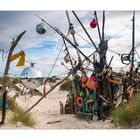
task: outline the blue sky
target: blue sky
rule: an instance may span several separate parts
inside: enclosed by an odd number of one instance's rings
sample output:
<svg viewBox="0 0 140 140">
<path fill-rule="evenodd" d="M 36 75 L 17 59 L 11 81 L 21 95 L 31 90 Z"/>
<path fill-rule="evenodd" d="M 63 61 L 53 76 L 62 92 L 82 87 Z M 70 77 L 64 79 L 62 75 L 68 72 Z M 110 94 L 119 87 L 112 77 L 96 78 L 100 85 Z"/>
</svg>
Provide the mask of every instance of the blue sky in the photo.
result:
<svg viewBox="0 0 140 140">
<path fill-rule="evenodd" d="M 68 28 L 68 24 L 66 16 L 65 11 L 6 11 L 0 11 L 0 35 L 1 33 L 0 42 L 0 48 L 5 50 L 9 49 L 12 39 L 17 37 L 18 34 L 25 30 L 27 31 L 19 43 L 14 52 L 15 53 L 20 51 L 19 47 L 21 47 L 32 61 L 36 63 L 36 67 L 40 69 L 45 77 L 47 76 L 63 44 L 62 39 L 60 36 L 47 26 L 47 30 L 45 34 L 41 35 L 37 34 L 35 29 L 37 24 L 42 22 L 34 15 L 37 14 L 43 18 L 52 25 L 58 28 L 65 34 L 67 34 Z M 105 30 L 106 38 L 109 39 L 108 45 L 111 50 L 123 53 L 129 52 L 131 48 L 132 40 L 132 11 L 106 11 L 106 19 Z M 92 38 L 97 45 L 99 44 L 99 39 L 97 29 L 91 29 L 89 25 L 90 21 L 94 18 L 93 11 L 76 11 L 77 14 L 82 21 Z M 77 35 L 76 34 L 76 39 L 79 45 L 79 48 L 88 56 L 95 50 L 94 47 L 90 45 Z M 51 75 L 56 75 L 65 71 L 67 71 L 65 67 L 60 64 L 65 61 L 63 59 L 66 54 L 62 51 L 54 69 Z M 90 42 L 88 38 L 70 10 L 69 13 L 71 20 L 74 25 L 76 32 L 77 32 Z M 117 69 L 125 66 L 120 62 L 120 58 L 114 53 L 107 51 L 108 60 L 113 56 L 114 56 L 113 62 L 112 62 L 111 66 Z M 140 43 L 140 12 L 136 10 L 136 44 Z M 9 74 L 15 74 L 19 75 L 23 69 L 29 65 L 28 63 L 23 67 L 19 68 L 15 66 L 17 61 L 11 63 L 10 70 Z M 0 73 L 2 74 L 4 70 L 6 59 L 3 62 L 0 58 Z M 69 46 L 69 49 L 71 53 L 73 58 L 77 59 L 76 52 L 73 47 Z M 102 11 L 97 11 L 100 27 L 101 25 L 102 15 Z M 70 68 L 70 63 L 65 65 Z M 138 53 L 140 51 L 139 46 L 137 49 Z M 72 40 L 71 36 L 68 37 Z M 0 57 L 3 55 L 0 53 Z M 26 57 L 27 61 L 29 59 Z"/>
</svg>

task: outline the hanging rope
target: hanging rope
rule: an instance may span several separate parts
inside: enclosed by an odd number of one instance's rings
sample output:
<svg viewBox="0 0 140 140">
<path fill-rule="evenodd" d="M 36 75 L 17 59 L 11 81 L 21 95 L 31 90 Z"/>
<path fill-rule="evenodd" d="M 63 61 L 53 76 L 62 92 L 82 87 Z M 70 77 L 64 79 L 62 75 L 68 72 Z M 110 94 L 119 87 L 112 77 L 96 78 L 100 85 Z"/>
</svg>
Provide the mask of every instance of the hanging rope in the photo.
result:
<svg viewBox="0 0 140 140">
<path fill-rule="evenodd" d="M 77 32 L 75 31 L 76 34 L 85 41 L 90 45 L 92 46 L 94 45 L 87 40 L 81 35 Z"/>
<path fill-rule="evenodd" d="M 111 50 L 109 48 L 108 51 L 112 52 L 120 56 L 123 55 L 119 53 Z"/>
<path fill-rule="evenodd" d="M 54 68 L 57 61 L 60 55 L 64 45 L 63 44 L 57 56 L 51 69 L 48 75 L 48 78 L 50 76 L 53 70 L 53 68 Z"/>
<path fill-rule="evenodd" d="M 63 48 L 64 44 L 63 44 L 57 56 L 51 69 L 48 75 L 48 78 L 50 76 L 52 72 L 54 67 L 55 67 L 57 61 Z M 44 82 L 42 83 L 44 83 L 44 87 L 43 92 L 45 95 L 46 91 L 46 87 L 47 77 Z"/>
<path fill-rule="evenodd" d="M 136 50 L 135 48 L 135 51 L 139 59 L 140 59 L 140 56 Z"/>
</svg>

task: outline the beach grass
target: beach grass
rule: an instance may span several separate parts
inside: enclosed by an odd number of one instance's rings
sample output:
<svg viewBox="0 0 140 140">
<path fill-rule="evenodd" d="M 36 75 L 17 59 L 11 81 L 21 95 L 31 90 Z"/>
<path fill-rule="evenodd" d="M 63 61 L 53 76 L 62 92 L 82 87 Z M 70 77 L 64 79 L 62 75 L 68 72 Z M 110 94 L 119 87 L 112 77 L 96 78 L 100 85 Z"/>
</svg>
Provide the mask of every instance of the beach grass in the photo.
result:
<svg viewBox="0 0 140 140">
<path fill-rule="evenodd" d="M 19 107 L 16 109 L 16 110 L 11 116 L 9 120 L 9 122 L 13 124 L 18 124 L 16 123 L 20 122 L 24 125 L 30 127 L 35 127 L 33 126 L 37 123 L 36 122 L 33 117 L 31 113 L 29 112 L 30 113 L 25 113 L 25 110 Z"/>
<path fill-rule="evenodd" d="M 119 107 L 113 111 L 112 112 L 112 119 L 115 126 L 115 127 L 128 128 L 134 128 L 140 125 L 140 95 L 136 95 L 130 102 L 129 104 L 123 104 Z"/>
<path fill-rule="evenodd" d="M 63 90 L 69 91 L 72 85 L 72 80 L 68 79 L 63 83 L 61 84 L 60 89 L 60 90 L 65 91 Z"/>
<path fill-rule="evenodd" d="M 9 97 L 7 100 L 7 105 L 8 103 L 9 108 L 12 112 L 11 117 L 10 115 L 9 121 L 10 123 L 15 124 L 19 122 L 20 122 L 24 125 L 30 127 L 35 127 L 33 126 L 37 123 L 36 122 L 31 113 L 29 112 L 30 113 L 25 113 L 25 109 L 24 109 L 16 104 L 14 100 L 14 99 Z"/>
</svg>

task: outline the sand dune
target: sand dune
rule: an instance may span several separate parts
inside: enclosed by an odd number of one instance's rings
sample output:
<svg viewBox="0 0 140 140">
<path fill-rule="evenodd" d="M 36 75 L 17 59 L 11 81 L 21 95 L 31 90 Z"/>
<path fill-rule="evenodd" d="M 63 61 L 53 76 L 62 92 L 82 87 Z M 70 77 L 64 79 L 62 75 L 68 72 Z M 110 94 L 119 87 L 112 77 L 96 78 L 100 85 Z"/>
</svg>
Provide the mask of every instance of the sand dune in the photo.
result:
<svg viewBox="0 0 140 140">
<path fill-rule="evenodd" d="M 106 122 L 100 121 L 96 121 L 97 118 L 95 116 L 93 121 L 88 122 L 84 120 L 80 120 L 76 118 L 74 114 L 66 114 L 60 115 L 60 107 L 59 103 L 61 100 L 64 104 L 65 103 L 67 92 L 65 91 L 59 91 L 59 87 L 55 88 L 50 94 L 48 94 L 46 98 L 45 98 L 32 110 L 31 111 L 33 115 L 37 122 L 36 126 L 33 128 L 31 129 L 97 129 L 112 128 L 111 123 L 110 124 L 107 120 Z M 21 106 L 27 109 L 28 108 L 36 102 L 40 97 L 40 96 L 32 96 L 26 95 L 28 96 L 21 96 L 16 98 L 16 102 Z M 28 128 L 22 125 L 23 124 L 12 125 L 7 122 L 6 123 L 6 124 L 0 128 L 14 128 L 18 129 L 23 128 L 21 129 L 26 129 Z M 47 84 L 46 89 L 49 90 L 50 88 L 49 84 L 48 86 Z M 12 91 L 13 92 L 9 94 L 11 94 L 14 92 Z M 41 86 L 40 89 L 42 89 Z M 29 127 L 28 129 L 30 129 Z"/>
</svg>

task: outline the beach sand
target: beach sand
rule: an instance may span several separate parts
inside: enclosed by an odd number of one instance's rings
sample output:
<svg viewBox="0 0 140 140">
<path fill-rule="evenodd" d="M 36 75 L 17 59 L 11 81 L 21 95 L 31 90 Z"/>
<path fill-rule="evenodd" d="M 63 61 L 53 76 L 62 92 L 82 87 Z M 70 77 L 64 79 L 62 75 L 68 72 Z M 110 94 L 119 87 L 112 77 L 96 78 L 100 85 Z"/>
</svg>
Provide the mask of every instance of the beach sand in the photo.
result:
<svg viewBox="0 0 140 140">
<path fill-rule="evenodd" d="M 1 126 L 0 129 L 105 129 L 112 128 L 112 124 L 108 121 L 102 122 L 104 121 L 96 121 L 97 117 L 95 115 L 93 120 L 89 122 L 85 121 L 86 120 L 77 119 L 74 114 L 66 114 L 60 115 L 60 106 L 59 102 L 61 101 L 61 102 L 65 103 L 66 99 L 67 91 L 60 91 L 58 86 L 41 101 L 36 107 L 31 110 L 31 112 L 36 121 L 36 126 L 35 124 L 34 128 L 31 128 L 24 126 L 20 123 L 16 124 L 17 125 L 10 124 L 8 121 L 8 117 L 10 113 L 10 111 L 7 111 L 6 121 L 5 125 Z M 27 109 L 37 101 L 41 96 L 35 95 L 37 96 L 31 96 L 27 95 L 25 96 L 20 96 L 16 98 L 16 102 L 21 106 Z M 49 90 L 51 86 L 47 85 L 46 85 L 46 89 Z M 13 91 L 8 95 L 12 95 L 14 91 Z M 40 89 L 42 90 L 41 86 Z"/>
</svg>

